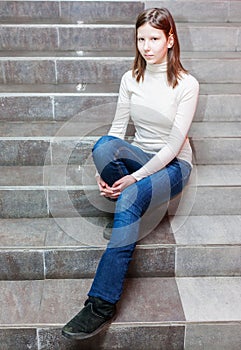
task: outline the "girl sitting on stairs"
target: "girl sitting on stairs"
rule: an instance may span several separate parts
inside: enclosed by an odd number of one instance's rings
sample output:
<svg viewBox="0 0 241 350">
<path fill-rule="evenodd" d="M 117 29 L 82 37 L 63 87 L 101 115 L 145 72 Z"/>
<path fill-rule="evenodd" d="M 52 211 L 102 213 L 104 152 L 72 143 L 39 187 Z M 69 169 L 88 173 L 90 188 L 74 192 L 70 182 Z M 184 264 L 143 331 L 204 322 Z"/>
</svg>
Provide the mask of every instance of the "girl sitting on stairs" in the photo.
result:
<svg viewBox="0 0 241 350">
<path fill-rule="evenodd" d="M 195 78 L 184 69 L 180 61 L 180 48 L 175 23 L 169 11 L 164 8 L 155 8 L 146 10 L 139 15 L 136 22 L 136 54 L 132 70 L 125 73 L 122 77 L 116 113 L 108 135 L 100 138 L 93 148 L 93 158 L 98 172 L 97 181 L 101 195 L 116 202 L 115 213 L 111 238 L 101 259 L 87 299 L 82 310 L 62 328 L 62 334 L 68 338 L 77 339 L 83 339 L 94 336 L 106 327 L 113 319 L 116 313 L 116 305 L 122 294 L 124 280 L 138 239 L 140 239 L 140 223 L 147 213 L 152 213 L 162 205 L 181 192 L 187 183 L 192 169 L 192 152 L 187 135 L 196 109 L 199 90 L 199 85 Z M 130 118 L 134 122 L 135 130 L 134 141 L 130 144 L 124 140 L 128 123 Z"/>
</svg>

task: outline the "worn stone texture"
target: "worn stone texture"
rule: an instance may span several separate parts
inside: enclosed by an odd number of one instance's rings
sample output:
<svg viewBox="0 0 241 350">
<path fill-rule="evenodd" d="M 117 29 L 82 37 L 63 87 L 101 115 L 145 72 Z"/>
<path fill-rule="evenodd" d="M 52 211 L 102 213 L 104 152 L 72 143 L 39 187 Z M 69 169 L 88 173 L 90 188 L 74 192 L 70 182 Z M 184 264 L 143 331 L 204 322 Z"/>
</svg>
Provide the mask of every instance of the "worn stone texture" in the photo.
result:
<svg viewBox="0 0 241 350">
<path fill-rule="evenodd" d="M 216 187 L 213 187 L 211 191 L 209 187 L 202 187 L 195 189 L 187 189 L 184 193 L 183 200 L 180 206 L 177 199 L 173 199 L 169 206 L 168 211 L 171 216 L 175 214 L 184 216 L 188 217 L 189 215 L 196 216 L 201 216 L 205 215 L 209 216 L 216 215 L 239 215 L 241 211 L 241 204 L 239 199 L 241 195 L 241 187 L 227 187 L 220 186 Z M 191 201 L 192 202 L 187 202 L 187 199 Z M 178 207 L 178 213 L 176 212 Z"/>
<path fill-rule="evenodd" d="M 31 121 L 44 120 L 48 120 L 53 118 L 52 113 L 52 102 L 50 97 L 43 97 L 39 96 L 35 97 L 31 97 L 23 96 L 25 97 L 16 96 L 12 97 L 8 96 L 9 97 L 0 97 L 1 113 L 1 121 L 5 120 L 7 121 L 11 120 L 12 121 L 19 121 L 26 120 Z"/>
<path fill-rule="evenodd" d="M 240 164 L 241 156 L 241 142 L 240 137 L 226 138 L 221 137 L 219 138 L 210 138 L 206 139 L 200 138 L 193 138 L 192 143 L 194 154 L 196 160 L 196 164 Z M 230 149 L 235 149 L 235 152 L 230 152 Z"/>
<path fill-rule="evenodd" d="M 194 246 L 203 245 L 216 245 L 220 244 L 225 245 L 239 245 L 241 242 L 241 232 L 240 227 L 241 223 L 241 219 L 240 215 L 234 215 L 223 215 L 189 216 L 183 223 L 183 218 L 180 216 L 171 218 L 171 223 L 170 225 L 174 233 L 175 238 L 177 245 L 196 245 Z"/>
<path fill-rule="evenodd" d="M 99 261 L 104 251 L 103 249 L 90 249 L 80 249 L 50 250 L 45 251 L 45 264 L 46 278 L 50 279 L 59 278 L 90 278 L 94 277 Z M 133 260 L 128 271 L 128 277 L 173 277 L 175 268 L 175 254 L 174 247 L 158 248 L 159 247 L 145 248 L 137 248 L 133 256 Z"/>
<path fill-rule="evenodd" d="M 0 250 L 0 280 L 26 280 L 43 279 L 45 273 L 44 269 L 44 265 L 43 252 L 41 251 L 31 251 L 23 250 L 19 251 L 19 250 L 12 251 L 4 250 Z"/>
<path fill-rule="evenodd" d="M 57 1 L 17 1 L 11 0 L 13 1 L 0 1 L 0 19 L 8 19 L 12 18 L 14 20 L 22 18 L 26 19 L 28 17 L 37 19 L 42 18 L 49 18 L 51 12 L 51 18 L 59 18 L 59 7 Z"/>
<path fill-rule="evenodd" d="M 176 276 L 180 277 L 197 276 L 241 276 L 241 246 L 232 246 L 234 247 L 225 246 L 223 247 L 194 247 L 196 248 L 188 247 L 178 247 L 176 254 Z"/>
<path fill-rule="evenodd" d="M 234 322 L 231 324 L 216 324 L 187 325 L 186 330 L 185 346 L 185 350 L 199 350 L 203 349 L 214 350 L 228 350 L 226 349 L 235 350 L 239 350 L 241 342 L 241 327 L 239 323 Z"/>
<path fill-rule="evenodd" d="M 114 114 L 114 108 L 116 105 L 117 96 L 102 96 L 72 96 L 55 97 L 54 102 L 55 100 L 55 120 L 68 120 L 74 118 L 74 120 L 78 120 L 82 121 L 82 117 L 85 120 L 84 116 L 88 114 L 88 115 L 92 115 L 92 111 L 98 111 L 101 120 L 106 117 L 102 113 L 103 107 L 106 107 L 105 113 L 111 114 L 113 120 Z M 103 91 L 104 93 L 104 86 Z"/>
<path fill-rule="evenodd" d="M 3 24 L 0 29 L 0 36 L 2 39 L 0 42 L 0 48 L 3 52 L 4 50 L 29 51 L 43 51 L 41 50 L 52 51 L 58 49 L 58 33 L 57 28 L 53 27 L 28 27 L 28 25 L 23 26 L 16 26 L 14 25 L 6 27 L 5 28 Z"/>
<path fill-rule="evenodd" d="M 104 7 L 100 1 L 86 2 L 77 2 L 61 1 L 61 18 L 68 20 L 83 21 L 84 23 L 103 22 L 107 21 L 108 22 L 134 23 L 135 19 L 139 12 L 143 10 L 143 2 L 121 2 L 105 1 Z"/>
<path fill-rule="evenodd" d="M 47 140 L 36 139 L 30 140 L 26 139 L 18 140 L 15 139 L 11 140 L 6 139 L 6 140 L 2 139 L 0 142 L 0 166 L 19 165 L 35 165 L 33 166 L 43 165 L 48 159 L 49 150 L 50 142 Z"/>
<path fill-rule="evenodd" d="M 4 328 L 0 329 L 0 338 L 1 350 L 12 350 L 17 349 L 22 350 L 26 349 L 33 350 L 38 350 L 38 346 L 37 335 L 36 329 L 32 328 L 15 329 L 13 328 Z"/>
<path fill-rule="evenodd" d="M 158 350 L 162 349 L 175 350 L 184 350 L 184 326 L 168 326 L 159 324 L 161 325 L 150 325 L 132 326 L 128 327 L 124 325 L 113 325 L 105 332 L 91 339 L 82 341 L 81 344 L 81 349 L 86 350 L 96 350 L 97 348 L 101 350 L 110 350 L 114 349 L 125 350 L 131 349 L 136 350 L 147 350 L 150 346 L 150 338 L 151 340 L 151 350 Z M 69 340 L 61 336 L 60 329 L 39 329 L 38 331 L 40 343 L 40 350 L 78 350 L 80 343 L 77 341 Z"/>
<path fill-rule="evenodd" d="M 208 16 L 207 13 L 207 1 L 190 1 L 179 1 L 165 0 L 161 2 L 161 6 L 168 8 L 174 17 L 175 21 L 182 22 L 210 22 L 210 20 L 213 22 L 226 22 L 232 18 L 231 15 L 229 18 L 229 2 L 225 0 L 223 1 L 208 1 Z M 148 8 L 156 7 L 160 7 L 160 1 L 156 0 L 145 0 L 145 7 Z"/>
<path fill-rule="evenodd" d="M 241 299 L 240 289 L 241 285 L 241 277 L 213 277 L 191 278 L 185 278 L 176 278 L 177 283 L 186 319 L 189 322 L 231 322 L 240 321 L 241 317 L 241 311 L 240 307 Z"/>
<path fill-rule="evenodd" d="M 23 217 L 28 218 L 32 218 L 36 217 L 37 218 L 44 217 L 48 216 L 47 203 L 45 194 L 43 190 L 17 190 L 11 189 L 9 190 L 0 190 L 0 218 L 21 218 Z"/>
<path fill-rule="evenodd" d="M 0 81 L 1 84 L 56 84 L 55 62 L 51 60 L 16 60 L 10 60 L 1 62 Z"/>
</svg>

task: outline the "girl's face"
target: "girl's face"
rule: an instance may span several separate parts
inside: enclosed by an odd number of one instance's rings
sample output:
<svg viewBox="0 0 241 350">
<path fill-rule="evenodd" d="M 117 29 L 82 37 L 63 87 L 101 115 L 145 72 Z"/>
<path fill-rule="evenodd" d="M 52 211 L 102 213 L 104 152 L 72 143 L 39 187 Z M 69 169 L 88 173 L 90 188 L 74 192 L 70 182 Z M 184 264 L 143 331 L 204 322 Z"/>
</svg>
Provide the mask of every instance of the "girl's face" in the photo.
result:
<svg viewBox="0 0 241 350">
<path fill-rule="evenodd" d="M 140 53 L 147 63 L 154 64 L 160 64 L 167 61 L 167 56 L 168 48 L 172 47 L 174 42 L 171 34 L 168 39 L 167 39 L 163 30 L 157 29 L 153 27 L 148 23 L 146 23 L 137 29 L 137 46 Z"/>
</svg>

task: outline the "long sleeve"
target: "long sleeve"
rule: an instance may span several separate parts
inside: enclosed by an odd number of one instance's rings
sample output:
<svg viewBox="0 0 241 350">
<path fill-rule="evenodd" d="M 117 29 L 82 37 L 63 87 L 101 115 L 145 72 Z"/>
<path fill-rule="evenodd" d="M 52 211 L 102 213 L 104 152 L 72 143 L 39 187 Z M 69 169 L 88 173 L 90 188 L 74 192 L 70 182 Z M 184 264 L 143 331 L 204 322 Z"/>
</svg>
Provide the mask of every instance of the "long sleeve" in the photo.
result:
<svg viewBox="0 0 241 350">
<path fill-rule="evenodd" d="M 131 175 L 138 181 L 160 170 L 164 167 L 176 157 L 178 157 L 180 151 L 187 140 L 187 136 L 193 119 L 196 108 L 198 97 L 199 90 L 199 86 L 198 82 L 190 75 L 191 79 L 187 79 L 181 89 L 178 103 L 177 110 L 173 125 L 167 140 L 161 150 L 156 153 L 151 160 L 147 162 L 144 166 L 137 171 Z"/>
<path fill-rule="evenodd" d="M 119 91 L 119 95 L 117 105 L 115 116 L 108 134 L 114 136 L 124 139 L 130 117 L 130 93 L 128 90 L 126 82 L 126 75 L 125 73 L 123 77 L 122 77 Z"/>
</svg>

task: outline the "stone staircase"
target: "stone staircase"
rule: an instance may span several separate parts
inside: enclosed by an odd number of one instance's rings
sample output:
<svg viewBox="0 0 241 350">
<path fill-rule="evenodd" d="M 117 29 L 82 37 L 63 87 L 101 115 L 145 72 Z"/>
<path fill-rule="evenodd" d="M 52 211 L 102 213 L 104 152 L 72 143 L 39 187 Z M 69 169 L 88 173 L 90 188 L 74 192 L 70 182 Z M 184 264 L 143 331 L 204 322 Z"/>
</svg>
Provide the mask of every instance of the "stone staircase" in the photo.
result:
<svg viewBox="0 0 241 350">
<path fill-rule="evenodd" d="M 233 0 L 121 1 L 41 1 L 30 0 L 26 1 L 0 1 L 0 172 L 0 350 L 52 350 L 102 349 L 225 350 L 240 350 L 241 346 L 241 141 L 241 2 Z M 195 165 L 192 179 L 182 198 L 172 202 L 161 224 L 139 242 L 129 272 L 123 297 L 119 304 L 118 317 L 106 333 L 84 342 L 69 341 L 61 336 L 61 328 L 82 306 L 106 242 L 102 237 L 103 227 L 111 220 L 113 208 L 99 197 L 93 176 L 94 170 L 90 160 L 91 147 L 99 136 L 105 133 L 113 117 L 121 75 L 131 66 L 133 58 L 133 25 L 137 14 L 145 7 L 169 7 L 177 22 L 182 51 L 182 62 L 200 82 L 200 96 L 198 108 L 190 134 L 195 156 Z"/>
</svg>

